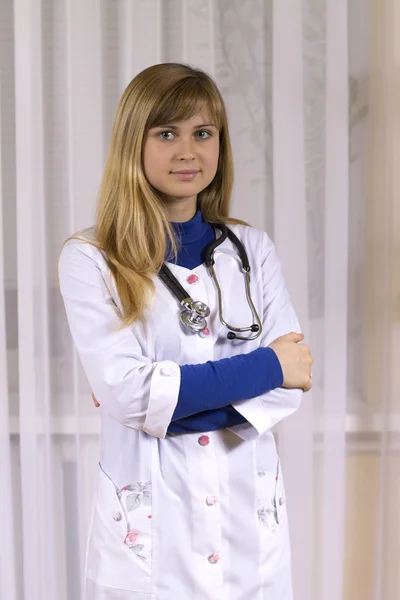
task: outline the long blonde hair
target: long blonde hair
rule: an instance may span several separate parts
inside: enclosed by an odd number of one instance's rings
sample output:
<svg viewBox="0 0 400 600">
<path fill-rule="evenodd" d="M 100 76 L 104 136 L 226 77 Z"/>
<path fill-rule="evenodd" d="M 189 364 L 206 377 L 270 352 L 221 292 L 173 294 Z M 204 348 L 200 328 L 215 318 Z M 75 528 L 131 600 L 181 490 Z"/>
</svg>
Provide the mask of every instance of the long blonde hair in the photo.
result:
<svg viewBox="0 0 400 600">
<path fill-rule="evenodd" d="M 157 192 L 146 179 L 143 167 L 143 148 L 148 130 L 159 125 L 188 119 L 196 115 L 202 107 L 207 108 L 219 131 L 220 145 L 218 169 L 214 179 L 197 197 L 205 221 L 248 224 L 228 216 L 233 183 L 233 163 L 226 111 L 222 97 L 216 85 L 209 75 L 202 71 L 183 64 L 166 63 L 152 66 L 139 73 L 129 84 L 122 95 L 114 121 L 109 149 L 99 193 L 96 226 L 96 239 L 92 243 L 104 252 L 107 263 L 114 277 L 123 309 L 123 322 L 126 326 L 143 317 L 150 296 L 154 295 L 154 284 L 151 277 L 158 273 L 165 259 L 168 237 L 173 256 L 176 260 L 177 246 L 174 231 L 169 222 L 165 206 Z"/>
</svg>

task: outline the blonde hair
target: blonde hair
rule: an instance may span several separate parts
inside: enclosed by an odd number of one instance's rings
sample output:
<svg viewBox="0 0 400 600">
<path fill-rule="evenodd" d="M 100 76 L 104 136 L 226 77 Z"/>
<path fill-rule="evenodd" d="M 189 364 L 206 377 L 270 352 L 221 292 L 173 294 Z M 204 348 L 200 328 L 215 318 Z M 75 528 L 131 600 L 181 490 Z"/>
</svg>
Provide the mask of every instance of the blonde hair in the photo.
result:
<svg viewBox="0 0 400 600">
<path fill-rule="evenodd" d="M 127 326 L 144 316 L 149 297 L 154 296 L 154 284 L 151 277 L 158 273 L 165 259 L 168 237 L 176 261 L 177 247 L 174 231 L 169 222 L 166 209 L 157 192 L 149 183 L 143 169 L 143 149 L 148 129 L 164 124 L 188 119 L 196 115 L 203 107 L 207 108 L 219 131 L 220 145 L 218 168 L 214 180 L 197 196 L 204 220 L 209 222 L 248 223 L 228 217 L 233 183 L 233 162 L 226 111 L 220 92 L 211 77 L 201 70 L 183 64 L 166 63 L 152 66 L 139 73 L 126 88 L 119 103 L 114 121 L 109 149 L 99 193 L 96 226 L 96 240 L 91 242 L 105 253 L 105 258 L 114 277 L 123 309 L 123 324 Z"/>
</svg>

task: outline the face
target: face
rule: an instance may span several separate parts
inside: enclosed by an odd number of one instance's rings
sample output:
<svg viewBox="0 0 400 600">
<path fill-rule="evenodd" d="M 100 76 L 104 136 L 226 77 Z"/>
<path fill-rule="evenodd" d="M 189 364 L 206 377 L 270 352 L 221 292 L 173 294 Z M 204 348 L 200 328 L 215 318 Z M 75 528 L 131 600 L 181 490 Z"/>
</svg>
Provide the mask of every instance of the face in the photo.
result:
<svg viewBox="0 0 400 600">
<path fill-rule="evenodd" d="M 173 221 L 175 212 L 183 209 L 190 218 L 194 215 L 196 205 L 197 195 L 211 183 L 215 176 L 217 170 L 219 151 L 219 132 L 207 111 L 201 111 L 194 117 L 184 121 L 169 123 L 149 129 L 144 147 L 144 169 L 146 177 L 152 186 L 160 192 Z"/>
</svg>

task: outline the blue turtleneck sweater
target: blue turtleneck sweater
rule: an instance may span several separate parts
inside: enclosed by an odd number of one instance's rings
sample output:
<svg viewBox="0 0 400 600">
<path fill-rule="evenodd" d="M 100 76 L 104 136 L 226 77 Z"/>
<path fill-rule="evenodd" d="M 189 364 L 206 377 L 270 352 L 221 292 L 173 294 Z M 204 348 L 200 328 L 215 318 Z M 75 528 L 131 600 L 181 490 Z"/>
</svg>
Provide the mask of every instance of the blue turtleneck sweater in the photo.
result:
<svg viewBox="0 0 400 600">
<path fill-rule="evenodd" d="M 231 403 L 252 398 L 281 386 L 283 382 L 283 375 L 280 363 L 274 351 L 270 348 L 258 348 L 252 352 L 205 363 L 181 366 L 181 382 L 178 402 L 167 433 L 183 433 L 197 431 L 210 431 L 246 422 L 245 418 L 234 409 Z M 204 221 L 199 209 L 191 221 L 180 223 L 172 223 L 181 241 L 177 264 L 191 270 L 203 263 L 203 250 L 215 237 L 214 227 Z"/>
</svg>

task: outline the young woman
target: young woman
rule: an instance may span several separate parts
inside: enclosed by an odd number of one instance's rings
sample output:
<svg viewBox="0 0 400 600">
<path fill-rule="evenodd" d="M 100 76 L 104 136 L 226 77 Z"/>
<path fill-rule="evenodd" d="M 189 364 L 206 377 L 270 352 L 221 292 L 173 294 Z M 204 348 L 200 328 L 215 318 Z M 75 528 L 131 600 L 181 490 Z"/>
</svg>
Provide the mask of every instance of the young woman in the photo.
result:
<svg viewBox="0 0 400 600">
<path fill-rule="evenodd" d="M 290 550 L 283 478 L 271 428 L 299 408 L 302 392 L 311 389 L 311 358 L 292 308 L 273 244 L 266 234 L 228 216 L 234 170 L 225 107 L 215 83 L 206 73 L 185 65 L 169 63 L 152 66 L 134 78 L 125 91 L 118 107 L 100 193 L 96 226 L 68 240 L 62 250 L 59 266 L 60 285 L 74 342 L 100 408 L 102 429 L 97 493 L 88 546 L 86 599 L 91 600 L 291 600 Z"/>
</svg>

